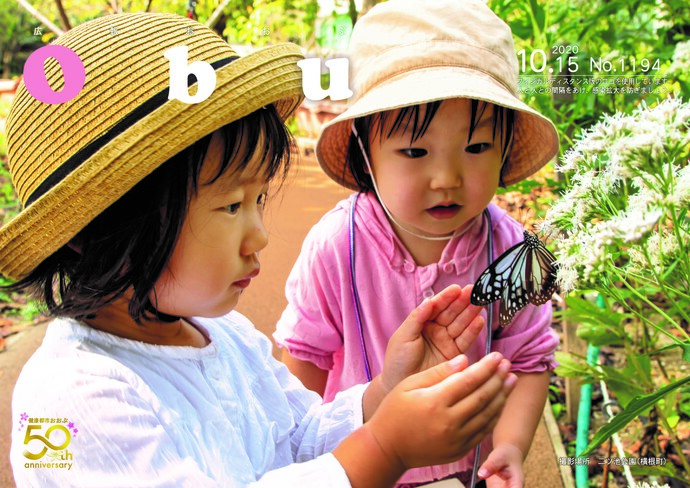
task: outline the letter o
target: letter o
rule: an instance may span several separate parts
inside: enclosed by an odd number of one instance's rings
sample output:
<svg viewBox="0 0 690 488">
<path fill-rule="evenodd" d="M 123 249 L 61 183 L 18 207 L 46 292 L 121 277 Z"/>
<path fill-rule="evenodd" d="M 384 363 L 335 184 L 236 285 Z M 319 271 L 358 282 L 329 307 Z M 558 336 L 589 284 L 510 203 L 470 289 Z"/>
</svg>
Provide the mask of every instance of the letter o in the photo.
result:
<svg viewBox="0 0 690 488">
<path fill-rule="evenodd" d="M 49 45 L 40 48 L 31 54 L 25 64 L 23 73 L 25 86 L 31 95 L 36 99 L 44 103 L 53 104 L 68 102 L 77 96 L 85 84 L 85 68 L 79 56 L 69 48 L 58 45 Z M 64 79 L 64 86 L 60 91 L 56 92 L 49 86 L 44 69 L 45 60 L 52 57 L 56 59 L 62 68 Z"/>
</svg>

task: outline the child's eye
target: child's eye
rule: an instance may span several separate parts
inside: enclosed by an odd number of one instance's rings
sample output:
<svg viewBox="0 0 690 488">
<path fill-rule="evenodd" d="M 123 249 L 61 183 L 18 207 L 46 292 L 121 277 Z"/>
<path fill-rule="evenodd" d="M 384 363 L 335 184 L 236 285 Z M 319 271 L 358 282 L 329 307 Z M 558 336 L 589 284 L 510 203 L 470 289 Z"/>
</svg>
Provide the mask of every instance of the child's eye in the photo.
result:
<svg viewBox="0 0 690 488">
<path fill-rule="evenodd" d="M 229 214 L 234 215 L 238 213 L 241 203 L 237 202 L 239 203 L 234 203 L 225 207 Z"/>
<path fill-rule="evenodd" d="M 429 152 L 424 149 L 418 148 L 405 148 L 407 149 L 403 149 L 399 150 L 399 152 L 410 158 L 420 158 L 428 154 L 428 153 Z"/>
<path fill-rule="evenodd" d="M 489 143 L 476 143 L 478 144 L 473 144 L 468 146 L 465 150 L 470 153 L 475 154 L 479 154 L 488 150 L 493 146 Z"/>
</svg>

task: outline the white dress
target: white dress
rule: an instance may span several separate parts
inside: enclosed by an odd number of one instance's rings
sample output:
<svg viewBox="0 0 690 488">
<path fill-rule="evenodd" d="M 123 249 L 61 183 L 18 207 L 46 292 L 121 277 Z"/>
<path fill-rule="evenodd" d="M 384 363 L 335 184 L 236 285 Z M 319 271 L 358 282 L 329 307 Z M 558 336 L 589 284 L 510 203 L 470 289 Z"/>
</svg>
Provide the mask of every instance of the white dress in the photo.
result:
<svg viewBox="0 0 690 488">
<path fill-rule="evenodd" d="M 233 312 L 219 319 L 193 319 L 212 340 L 205 348 L 152 345 L 113 336 L 71 319 L 56 319 L 49 325 L 43 343 L 26 364 L 14 389 L 11 459 L 17 487 L 81 486 L 108 487 L 267 487 L 350 487 L 347 476 L 331 452 L 346 436 L 362 424 L 362 397 L 364 384 L 343 392 L 331 403 L 322 406 L 320 396 L 306 389 L 281 363 L 272 358 L 270 341 L 239 313 Z"/>
</svg>

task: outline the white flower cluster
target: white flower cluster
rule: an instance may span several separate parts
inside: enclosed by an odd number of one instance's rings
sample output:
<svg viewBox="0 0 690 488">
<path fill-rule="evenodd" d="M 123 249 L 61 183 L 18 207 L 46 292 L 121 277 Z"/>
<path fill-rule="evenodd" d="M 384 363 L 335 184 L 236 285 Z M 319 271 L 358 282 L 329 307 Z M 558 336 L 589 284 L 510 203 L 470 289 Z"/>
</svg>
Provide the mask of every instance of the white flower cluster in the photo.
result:
<svg viewBox="0 0 690 488">
<path fill-rule="evenodd" d="M 638 483 L 634 485 L 629 486 L 629 488 L 669 488 L 669 484 L 659 485 L 657 481 L 653 481 L 651 484 L 644 482 Z"/>
<path fill-rule="evenodd" d="M 555 245 L 559 266 L 559 284 L 564 292 L 591 284 L 614 258 L 624 257 L 623 262 L 639 270 L 652 266 L 654 272 L 665 263 L 664 257 L 690 249 L 690 219 L 677 220 L 684 210 L 690 207 L 690 105 L 677 99 L 667 99 L 650 110 L 643 106 L 628 116 L 618 113 L 604 118 L 586 132 L 564 156 L 559 171 L 571 173 L 570 188 L 547 213 L 541 230 L 561 237 Z"/>
<path fill-rule="evenodd" d="M 690 41 L 684 41 L 686 42 L 681 42 L 676 45 L 672 59 L 673 59 L 672 63 L 666 73 L 666 76 L 671 77 L 687 76 L 690 71 Z"/>
</svg>

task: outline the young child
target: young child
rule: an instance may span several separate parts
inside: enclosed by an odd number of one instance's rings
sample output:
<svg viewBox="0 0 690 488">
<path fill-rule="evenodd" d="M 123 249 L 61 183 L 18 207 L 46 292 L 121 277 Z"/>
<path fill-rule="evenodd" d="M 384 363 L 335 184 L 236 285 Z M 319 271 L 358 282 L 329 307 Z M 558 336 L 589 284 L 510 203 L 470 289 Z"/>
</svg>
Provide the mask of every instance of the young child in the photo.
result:
<svg viewBox="0 0 690 488">
<path fill-rule="evenodd" d="M 391 341 L 386 367 L 368 386 L 352 388 L 325 405 L 271 356 L 270 341 L 233 309 L 241 293 L 259 272 L 258 252 L 268 243 L 261 217 L 270 180 L 286 175 L 291 140 L 283 122 L 301 101 L 300 49 L 290 44 L 274 45 L 241 58 L 211 30 L 189 19 L 165 14 L 121 14 L 86 22 L 55 41 L 77 53 L 86 70 L 86 84 L 73 101 L 55 105 L 39 102 L 21 85 L 7 121 L 10 172 L 25 209 L 0 230 L 0 273 L 20 280 L 14 288 L 32 290 L 56 318 L 48 327 L 44 341 L 25 366 L 14 390 L 11 462 L 18 487 L 115 486 L 176 487 L 246 486 L 389 487 L 409 467 L 450 461 L 464 455 L 492 428 L 516 379 L 499 353 L 469 368 L 463 353 L 483 323 L 469 303 L 469 290 L 451 287 L 414 310 Z M 195 105 L 169 99 L 169 66 L 163 52 L 180 44 L 189 47 L 189 62 L 208 62 L 215 70 L 216 86 L 209 98 Z M 54 89 L 63 83 L 60 64 L 51 59 L 45 63 L 46 78 Z"/>
<path fill-rule="evenodd" d="M 387 345 L 398 325 L 418 302 L 453 283 L 473 284 L 489 262 L 523 239 L 521 226 L 490 202 L 498 186 L 513 184 L 534 173 L 558 153 L 558 135 L 552 123 L 519 100 L 517 93 L 518 64 L 509 27 L 479 0 L 421 2 L 414 0 L 392 0 L 375 6 L 356 23 L 349 49 L 355 96 L 347 110 L 325 126 L 316 146 L 317 159 L 326 173 L 338 183 L 359 193 L 340 203 L 317 223 L 308 235 L 286 286 L 288 305 L 273 337 L 284 350 L 283 360 L 305 385 L 331 399 L 339 392 L 380 373 Z M 483 441 L 481 478 L 488 478 L 488 486 L 523 486 L 522 466 L 543 409 L 558 336 L 551 329 L 550 303 L 540 307 L 528 306 L 494 340 L 493 349 L 508 357 L 520 379 L 492 436 Z M 450 477 L 469 482 L 473 465 L 472 454 L 457 463 L 409 471 L 400 483 L 410 486 Z M 471 361 L 478 361 L 485 353 L 485 331 L 467 353 Z M 498 318 L 498 301 L 493 315 Z M 491 326 L 497 332 L 498 319 Z"/>
</svg>

